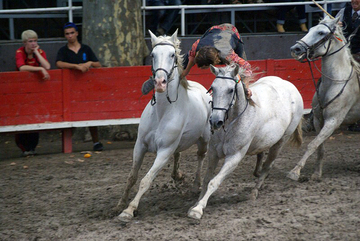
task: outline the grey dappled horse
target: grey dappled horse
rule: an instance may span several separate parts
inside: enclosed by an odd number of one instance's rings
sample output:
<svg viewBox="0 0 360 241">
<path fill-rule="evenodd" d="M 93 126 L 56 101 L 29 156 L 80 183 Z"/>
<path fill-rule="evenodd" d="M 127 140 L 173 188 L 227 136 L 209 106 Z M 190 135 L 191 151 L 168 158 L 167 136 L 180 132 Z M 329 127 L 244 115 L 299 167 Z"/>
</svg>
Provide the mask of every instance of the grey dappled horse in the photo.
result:
<svg viewBox="0 0 360 241">
<path fill-rule="evenodd" d="M 316 92 L 312 101 L 312 106 L 314 114 L 314 124 L 317 134 L 314 140 L 308 144 L 306 152 L 293 170 L 287 176 L 294 180 L 298 180 L 300 176 L 300 172 L 309 157 L 317 150 L 317 166 L 311 179 L 320 179 L 322 175 L 322 170 L 324 155 L 324 143 L 341 124 L 352 124 L 360 119 L 360 108 L 359 75 L 360 72 L 359 65 L 353 58 L 348 47 L 347 42 L 338 23 L 339 18 L 333 19 L 327 17 L 317 25 L 311 28 L 307 34 L 291 48 L 292 57 L 300 61 L 313 61 L 322 57 L 322 64 L 321 69 L 322 79 L 320 84 L 316 88 Z"/>
<path fill-rule="evenodd" d="M 254 174 L 258 177 L 257 183 L 252 193 L 252 198 L 256 198 L 259 190 L 268 174 L 273 162 L 278 155 L 284 145 L 291 137 L 296 144 L 301 145 L 302 141 L 302 136 L 301 123 L 303 112 L 303 102 L 302 97 L 297 89 L 293 84 L 278 77 L 270 76 L 262 78 L 250 86 L 253 94 L 251 103 L 247 100 L 244 87 L 241 81 L 239 82 L 237 76 L 239 72 L 239 67 L 236 63 L 222 68 L 217 68 L 211 65 L 211 70 L 216 76 L 211 88 L 213 93 L 211 124 L 215 130 L 210 140 L 208 156 L 208 168 L 203 182 L 201 194 L 199 200 L 195 206 L 189 210 L 188 215 L 193 218 L 198 219 L 202 217 L 204 209 L 211 194 L 216 191 L 222 182 L 238 165 L 245 155 L 253 155 L 257 154 L 258 159 Z M 221 157 L 226 159 L 219 173 L 213 178 L 214 171 Z M 266 150 L 269 150 L 266 161 L 262 164 L 262 158 Z"/>
</svg>

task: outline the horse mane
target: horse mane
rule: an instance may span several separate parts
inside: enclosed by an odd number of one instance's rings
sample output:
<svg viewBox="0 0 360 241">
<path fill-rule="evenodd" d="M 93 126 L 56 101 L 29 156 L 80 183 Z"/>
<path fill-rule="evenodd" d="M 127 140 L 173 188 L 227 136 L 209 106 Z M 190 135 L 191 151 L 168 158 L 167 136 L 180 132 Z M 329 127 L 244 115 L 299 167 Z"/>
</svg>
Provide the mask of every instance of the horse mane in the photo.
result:
<svg viewBox="0 0 360 241">
<path fill-rule="evenodd" d="M 176 42 L 172 42 L 171 40 L 171 36 L 160 36 L 156 39 L 159 40 L 151 44 L 153 49 L 156 44 L 163 42 L 169 43 L 174 46 L 175 50 L 176 60 L 177 58 L 177 63 L 179 74 L 180 77 L 184 70 L 183 65 L 183 61 L 184 55 L 181 54 L 180 41 L 176 36 L 175 41 Z M 188 89 L 189 85 L 189 84 L 186 78 L 185 77 L 180 80 L 180 84 L 186 89 Z"/>
<path fill-rule="evenodd" d="M 224 75 L 227 72 L 231 71 L 237 65 L 234 63 L 232 63 L 227 65 L 223 68 L 219 68 L 219 69 Z M 250 83 L 253 79 L 253 77 L 252 76 L 248 77 L 245 77 L 244 73 L 246 72 L 246 69 L 241 66 L 239 66 L 239 69 L 238 74 L 239 74 L 241 78 L 248 78 L 249 82 Z M 256 104 L 251 98 L 249 99 L 248 100 L 250 105 L 252 106 L 256 106 Z"/>
<path fill-rule="evenodd" d="M 327 24 L 328 26 L 335 25 L 335 31 L 334 33 L 335 37 L 339 38 L 340 39 L 346 44 L 348 44 L 348 40 L 345 37 L 343 33 L 343 28 L 337 23 L 338 19 L 331 19 L 328 17 L 323 18 L 325 19 L 321 19 L 319 23 L 323 24 Z M 360 74 L 360 63 L 357 62 L 353 57 L 351 53 L 351 49 L 349 47 L 345 47 L 345 51 L 346 53 L 349 57 L 351 63 L 354 68 L 355 72 L 358 74 Z M 352 37 L 355 33 L 352 33 L 349 38 L 351 39 Z"/>
</svg>

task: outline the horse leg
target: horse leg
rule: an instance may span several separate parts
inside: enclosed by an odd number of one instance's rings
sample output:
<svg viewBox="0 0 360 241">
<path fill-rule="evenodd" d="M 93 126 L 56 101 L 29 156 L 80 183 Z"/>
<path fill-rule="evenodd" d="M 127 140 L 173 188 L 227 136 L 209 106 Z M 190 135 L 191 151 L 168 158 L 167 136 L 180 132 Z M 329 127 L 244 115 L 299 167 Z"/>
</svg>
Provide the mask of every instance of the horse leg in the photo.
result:
<svg viewBox="0 0 360 241">
<path fill-rule="evenodd" d="M 284 144 L 289 139 L 287 138 L 282 138 L 274 145 L 270 148 L 265 162 L 263 163 L 261 171 L 254 189 L 253 189 L 251 194 L 250 199 L 255 200 L 258 196 L 259 191 L 263 184 L 265 179 L 266 179 L 272 166 L 274 161 L 280 152 Z"/>
<path fill-rule="evenodd" d="M 129 174 L 126 186 L 123 192 L 123 194 L 117 205 L 116 210 L 118 211 L 123 210 L 126 206 L 130 191 L 136 182 L 138 177 L 138 172 L 142 164 L 144 156 L 146 152 L 146 148 L 141 144 L 143 143 L 136 142 L 134 149 L 133 158 L 133 163 L 131 171 Z"/>
<path fill-rule="evenodd" d="M 207 150 L 208 146 L 208 142 L 207 142 L 202 138 L 200 138 L 197 143 L 198 150 L 197 153 L 197 158 L 198 164 L 193 185 L 192 191 L 194 192 L 198 192 L 200 188 L 201 184 L 201 172 L 203 165 L 203 161 L 206 155 Z"/>
<path fill-rule="evenodd" d="M 253 174 L 255 177 L 259 177 L 260 175 L 261 170 L 262 166 L 262 160 L 264 156 L 264 152 L 260 152 L 262 153 L 258 153 L 257 156 L 257 161 L 255 169 L 253 173 Z"/>
<path fill-rule="evenodd" d="M 154 162 L 154 163 L 148 172 L 145 176 L 141 181 L 139 187 L 139 189 L 135 197 L 130 203 L 129 205 L 119 216 L 120 221 L 127 222 L 129 222 L 134 216 L 134 211 L 136 211 L 138 207 L 141 198 L 144 193 L 149 189 L 151 184 L 159 172 L 169 160 L 171 153 L 168 152 L 170 151 L 158 151 L 157 156 Z"/>
<path fill-rule="evenodd" d="M 317 165 L 315 166 L 315 170 L 311 178 L 312 180 L 316 180 L 317 181 L 321 180 L 322 174 L 322 170 L 324 159 L 325 148 L 323 143 L 318 147 L 317 152 Z"/>
<path fill-rule="evenodd" d="M 326 139 L 329 138 L 334 131 L 340 124 L 343 119 L 342 117 L 340 122 L 339 119 L 334 120 L 334 119 L 326 121 L 323 127 L 317 136 L 308 144 L 307 149 L 305 153 L 295 167 L 288 173 L 287 177 L 291 179 L 296 181 L 299 179 L 301 170 L 305 165 L 308 158 L 317 150 L 319 146 L 323 144 Z M 314 121 L 315 127 L 318 131 L 319 126 L 318 125 L 319 124 Z M 318 158 L 322 156 L 320 155 L 319 154 Z"/>
<path fill-rule="evenodd" d="M 174 155 L 174 165 L 173 170 L 171 176 L 175 181 L 180 181 L 184 179 L 183 173 L 179 170 L 180 163 L 179 159 L 180 161 L 180 156 L 181 156 L 180 152 L 175 152 Z"/>
<path fill-rule="evenodd" d="M 208 184 L 210 181 L 214 176 L 214 172 L 218 164 L 220 158 L 217 155 L 214 148 L 209 148 L 207 170 L 203 180 L 201 191 L 199 198 L 199 200 L 203 198 L 207 189 Z"/>
<path fill-rule="evenodd" d="M 208 183 L 207 190 L 205 194 L 197 203 L 194 207 L 189 210 L 188 215 L 190 217 L 195 219 L 199 219 L 201 218 L 203 214 L 203 210 L 206 206 L 209 198 L 218 188 L 219 186 L 222 182 L 227 176 L 229 174 L 234 171 L 234 170 L 238 165 L 242 158 L 246 152 L 246 151 L 243 150 L 244 154 L 241 154 L 241 152 L 239 152 L 234 155 L 225 158 L 225 161 L 223 166 L 218 174 Z"/>
</svg>

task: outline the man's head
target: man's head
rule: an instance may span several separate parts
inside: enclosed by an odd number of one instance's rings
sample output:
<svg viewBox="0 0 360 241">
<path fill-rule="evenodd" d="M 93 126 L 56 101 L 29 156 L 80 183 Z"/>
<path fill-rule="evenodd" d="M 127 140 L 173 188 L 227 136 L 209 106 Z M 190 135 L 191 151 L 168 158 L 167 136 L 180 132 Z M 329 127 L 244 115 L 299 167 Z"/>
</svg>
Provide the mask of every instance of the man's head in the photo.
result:
<svg viewBox="0 0 360 241">
<path fill-rule="evenodd" d="M 201 48 L 200 49 L 196 54 L 195 58 L 195 62 L 199 68 L 203 68 L 201 69 L 207 68 L 211 65 L 209 64 L 215 65 L 219 64 L 221 61 L 219 56 L 219 52 L 216 48 L 209 46 L 205 46 Z"/>
<path fill-rule="evenodd" d="M 74 23 L 70 22 L 69 22 L 65 24 L 63 28 L 64 29 L 64 33 L 65 37 L 69 43 L 73 43 L 77 41 L 78 32 L 78 28 L 77 27 Z"/>
<path fill-rule="evenodd" d="M 22 40 L 27 51 L 32 51 L 38 46 L 37 41 L 38 40 L 38 36 L 36 32 L 32 30 L 27 30 L 23 32 L 21 36 Z"/>
<path fill-rule="evenodd" d="M 360 9 L 360 0 L 351 0 L 351 5 L 354 11 L 359 11 Z"/>
</svg>

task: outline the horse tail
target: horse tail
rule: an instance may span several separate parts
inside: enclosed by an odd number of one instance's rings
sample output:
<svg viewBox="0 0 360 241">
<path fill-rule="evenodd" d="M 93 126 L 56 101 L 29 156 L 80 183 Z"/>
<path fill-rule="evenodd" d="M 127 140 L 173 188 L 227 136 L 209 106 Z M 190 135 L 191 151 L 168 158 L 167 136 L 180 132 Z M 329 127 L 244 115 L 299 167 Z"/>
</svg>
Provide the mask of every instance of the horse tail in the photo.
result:
<svg viewBox="0 0 360 241">
<path fill-rule="evenodd" d="M 290 142 L 292 146 L 299 147 L 300 147 L 303 141 L 302 126 L 303 118 L 302 118 L 297 127 L 293 133 L 290 138 Z"/>
</svg>

